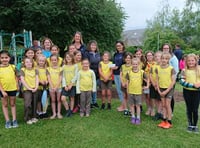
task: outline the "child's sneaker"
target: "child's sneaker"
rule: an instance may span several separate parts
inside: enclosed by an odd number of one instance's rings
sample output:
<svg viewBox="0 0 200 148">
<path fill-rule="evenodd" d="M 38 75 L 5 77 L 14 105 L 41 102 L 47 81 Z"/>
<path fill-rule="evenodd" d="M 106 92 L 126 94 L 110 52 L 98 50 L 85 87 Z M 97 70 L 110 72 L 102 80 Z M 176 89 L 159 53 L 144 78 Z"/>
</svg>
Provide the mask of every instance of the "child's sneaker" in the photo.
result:
<svg viewBox="0 0 200 148">
<path fill-rule="evenodd" d="M 99 108 L 99 105 L 96 103 L 94 103 L 93 106 L 97 108 Z"/>
<path fill-rule="evenodd" d="M 141 124 L 141 120 L 138 118 L 135 119 L 135 124 L 137 125 Z"/>
<path fill-rule="evenodd" d="M 87 114 L 86 113 L 86 117 L 89 117 L 91 115 Z"/>
<path fill-rule="evenodd" d="M 53 115 L 49 118 L 51 119 L 55 119 L 56 117 L 56 115 Z"/>
<path fill-rule="evenodd" d="M 72 112 L 75 113 L 77 113 L 79 109 L 77 105 L 73 110 Z"/>
<path fill-rule="evenodd" d="M 10 121 L 6 121 L 5 126 L 6 129 L 8 129 L 12 127 L 11 124 L 11 122 Z"/>
<path fill-rule="evenodd" d="M 84 115 L 84 113 L 80 113 L 80 117 L 83 117 Z"/>
<path fill-rule="evenodd" d="M 105 109 L 105 103 L 102 103 L 101 108 L 101 109 Z"/>
<path fill-rule="evenodd" d="M 158 127 L 161 127 L 161 129 L 164 125 L 165 127 L 166 121 L 162 121 L 159 125 L 158 123 Z"/>
<path fill-rule="evenodd" d="M 65 116 L 66 117 L 71 117 L 72 115 L 72 111 L 70 110 L 68 110 Z"/>
<path fill-rule="evenodd" d="M 135 124 L 136 117 L 135 119 L 135 117 L 131 117 L 131 123 L 134 124 Z"/>
<path fill-rule="evenodd" d="M 197 126 L 194 126 L 193 128 L 193 132 L 197 134 L 199 134 L 199 131 Z"/>
<path fill-rule="evenodd" d="M 109 110 L 111 110 L 111 105 L 112 104 L 108 103 L 107 108 Z"/>
<path fill-rule="evenodd" d="M 64 118 L 63 117 L 61 114 L 57 114 L 57 118 L 60 119 Z"/>
<path fill-rule="evenodd" d="M 172 123 L 171 125 L 170 123 L 166 121 L 165 125 L 161 126 L 163 127 L 161 128 L 168 129 L 172 127 Z"/>
<path fill-rule="evenodd" d="M 193 126 L 188 126 L 187 128 L 187 132 L 192 132 L 193 130 Z"/>
<path fill-rule="evenodd" d="M 18 126 L 18 124 L 17 120 L 14 120 L 12 123 L 12 127 L 15 128 L 19 127 Z"/>
<path fill-rule="evenodd" d="M 32 120 L 28 120 L 26 123 L 29 125 L 33 124 Z"/>
<path fill-rule="evenodd" d="M 38 119 L 37 118 L 33 118 L 31 119 L 32 123 L 37 123 L 38 121 Z"/>
</svg>

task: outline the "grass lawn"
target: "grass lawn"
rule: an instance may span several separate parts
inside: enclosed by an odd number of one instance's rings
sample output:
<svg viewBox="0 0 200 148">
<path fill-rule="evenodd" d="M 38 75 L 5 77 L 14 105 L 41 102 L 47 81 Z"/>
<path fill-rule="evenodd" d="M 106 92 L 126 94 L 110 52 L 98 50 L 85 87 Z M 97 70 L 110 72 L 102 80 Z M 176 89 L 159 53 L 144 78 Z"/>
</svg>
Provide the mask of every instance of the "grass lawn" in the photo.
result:
<svg viewBox="0 0 200 148">
<path fill-rule="evenodd" d="M 79 147 L 84 148 L 93 147 L 102 148 L 106 147 L 110 148 L 120 148 L 145 147 L 149 148 L 154 147 L 171 148 L 179 148 L 198 147 L 200 144 L 200 135 L 186 132 L 187 121 L 186 120 L 185 106 L 184 102 L 180 102 L 175 104 L 175 110 L 173 120 L 173 128 L 167 130 L 165 129 L 158 128 L 157 125 L 160 121 L 155 122 L 151 118 L 146 116 L 142 112 L 142 124 L 138 126 L 130 124 L 130 118 L 124 117 L 122 113 L 117 112 L 116 109 L 120 102 L 117 100 L 113 100 L 112 110 L 105 110 L 93 109 L 90 117 L 88 118 L 84 117 L 82 118 L 77 114 L 70 118 L 59 119 L 51 120 L 41 120 L 37 123 L 33 125 L 26 125 L 23 120 L 23 99 L 17 99 L 17 112 L 19 127 L 14 129 L 5 129 L 4 126 L 5 122 L 1 109 L 0 114 L 0 147 L 6 148 L 7 147 L 58 147 L 70 147 L 74 148 Z"/>
</svg>

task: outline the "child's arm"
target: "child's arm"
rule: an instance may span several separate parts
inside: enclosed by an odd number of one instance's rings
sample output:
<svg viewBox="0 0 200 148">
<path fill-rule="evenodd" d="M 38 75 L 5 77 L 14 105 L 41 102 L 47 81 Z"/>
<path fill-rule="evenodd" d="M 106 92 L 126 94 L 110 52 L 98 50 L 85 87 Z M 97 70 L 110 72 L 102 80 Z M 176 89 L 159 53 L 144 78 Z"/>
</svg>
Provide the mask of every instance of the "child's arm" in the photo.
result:
<svg viewBox="0 0 200 148">
<path fill-rule="evenodd" d="M 96 92 L 96 78 L 95 74 L 93 70 L 91 70 L 92 75 L 92 79 L 93 85 L 92 92 Z"/>
<path fill-rule="evenodd" d="M 3 97 L 7 97 L 8 96 L 6 92 L 4 91 L 2 86 L 0 82 L 0 90 L 3 96 Z"/>
<path fill-rule="evenodd" d="M 39 82 L 38 71 L 36 69 L 36 74 L 35 87 L 32 91 L 32 92 L 36 92 L 38 88 L 39 84 Z"/>
<path fill-rule="evenodd" d="M 49 83 L 50 88 L 54 89 L 53 86 L 53 85 L 49 71 L 47 69 L 46 73 L 47 71 L 47 79 Z"/>
<path fill-rule="evenodd" d="M 78 70 L 78 65 L 76 63 L 75 66 L 74 76 L 71 81 L 71 82 L 68 87 L 70 90 L 75 83 L 76 83 Z"/>
<path fill-rule="evenodd" d="M 110 67 L 110 72 L 108 76 L 107 75 L 106 80 L 109 80 L 113 73 L 113 69 L 111 68 Z"/>
<path fill-rule="evenodd" d="M 149 88 L 149 78 L 145 73 L 144 71 L 143 76 L 143 80 L 145 80 L 146 84 L 147 85 L 142 88 L 146 89 Z"/>
<path fill-rule="evenodd" d="M 127 73 L 126 76 L 126 83 L 127 89 L 126 88 L 127 92 L 128 94 L 129 81 L 130 77 L 129 79 L 129 73 Z"/>
<path fill-rule="evenodd" d="M 154 81 L 152 76 L 153 75 L 153 68 L 151 66 L 150 73 L 149 73 L 149 83 L 151 83 L 155 89 L 157 89 L 157 85 L 156 85 L 156 82 Z M 151 85 L 149 84 L 149 85 Z"/>
<path fill-rule="evenodd" d="M 56 89 L 58 89 L 62 81 L 62 79 L 63 71 L 60 71 L 58 82 L 55 88 Z"/>
<path fill-rule="evenodd" d="M 121 70 L 120 72 L 120 80 L 123 87 L 126 87 L 126 82 L 123 82 L 123 74 Z"/>
<path fill-rule="evenodd" d="M 159 82 L 158 84 L 159 80 L 158 73 L 158 69 L 156 67 L 155 71 L 156 75 L 156 85 L 159 95 L 161 92 L 159 86 Z"/>
<path fill-rule="evenodd" d="M 80 70 L 77 75 L 76 89 L 76 93 L 78 94 L 82 93 L 80 91 Z"/>
<path fill-rule="evenodd" d="M 101 76 L 104 80 L 105 78 L 105 77 L 102 71 L 102 68 L 100 63 L 99 65 L 99 69 L 98 67 L 100 78 Z"/>
</svg>

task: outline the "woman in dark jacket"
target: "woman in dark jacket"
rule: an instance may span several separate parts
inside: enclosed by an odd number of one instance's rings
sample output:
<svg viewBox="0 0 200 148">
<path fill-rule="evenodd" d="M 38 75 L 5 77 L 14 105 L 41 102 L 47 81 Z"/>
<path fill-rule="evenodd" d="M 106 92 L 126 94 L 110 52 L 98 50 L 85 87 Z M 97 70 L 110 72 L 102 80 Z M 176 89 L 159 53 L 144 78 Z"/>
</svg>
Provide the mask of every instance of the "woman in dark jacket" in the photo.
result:
<svg viewBox="0 0 200 148">
<path fill-rule="evenodd" d="M 101 59 L 101 58 L 98 47 L 97 42 L 95 40 L 91 40 L 88 44 L 88 52 L 86 54 L 86 59 L 87 57 L 90 63 L 90 70 L 91 68 L 94 72 L 96 77 L 97 85 L 98 85 L 100 81 L 99 82 L 99 77 L 98 66 Z M 92 95 L 91 103 L 91 107 L 97 107 L 98 109 L 99 105 L 97 103 L 97 92 L 93 92 Z"/>
</svg>

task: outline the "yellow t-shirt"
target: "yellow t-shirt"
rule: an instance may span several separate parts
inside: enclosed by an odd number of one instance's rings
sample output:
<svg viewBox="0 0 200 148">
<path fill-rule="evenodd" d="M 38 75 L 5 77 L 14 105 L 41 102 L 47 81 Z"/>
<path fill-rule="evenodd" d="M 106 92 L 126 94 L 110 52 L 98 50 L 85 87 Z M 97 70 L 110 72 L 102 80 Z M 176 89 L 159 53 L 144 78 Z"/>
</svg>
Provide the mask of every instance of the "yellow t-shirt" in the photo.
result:
<svg viewBox="0 0 200 148">
<path fill-rule="evenodd" d="M 156 72 L 157 66 L 160 66 L 156 64 L 155 64 L 151 66 L 150 72 L 152 76 L 153 81 L 156 82 L 156 78 L 157 76 Z"/>
<path fill-rule="evenodd" d="M 63 60 L 61 57 L 59 57 L 58 62 L 58 66 L 62 66 Z M 53 66 L 52 65 L 50 61 L 50 58 L 51 57 L 47 58 L 47 66 L 49 67 Z"/>
<path fill-rule="evenodd" d="M 78 67 L 78 71 L 82 69 L 82 65 L 81 62 L 77 62 L 79 63 L 76 63 Z"/>
<path fill-rule="evenodd" d="M 21 71 L 21 76 L 23 76 L 26 83 L 30 88 L 35 88 L 36 86 L 36 75 L 38 75 L 38 73 L 37 69 L 34 68 L 30 70 L 31 69 L 22 68 Z M 27 88 L 25 87 L 23 87 L 23 90 L 27 90 Z"/>
<path fill-rule="evenodd" d="M 78 73 L 78 68 L 77 64 L 73 64 L 75 65 L 64 65 L 63 68 L 63 79 L 64 77 L 63 82 L 64 80 L 66 85 L 70 84 L 74 84 L 72 85 L 75 86 L 77 71 Z"/>
<path fill-rule="evenodd" d="M 128 66 L 125 64 L 124 63 L 121 67 L 120 71 L 122 72 L 122 79 L 123 83 L 125 83 L 127 79 L 126 78 L 127 73 L 130 71 L 132 71 L 132 65 Z"/>
<path fill-rule="evenodd" d="M 197 76 L 196 70 L 190 70 L 188 69 L 184 71 L 185 76 L 185 80 L 186 82 L 194 84 L 195 83 L 199 83 L 200 81 L 200 76 Z M 185 89 L 190 90 L 198 90 L 195 88 L 188 88 L 184 87 Z"/>
<path fill-rule="evenodd" d="M 113 64 L 112 63 L 110 60 L 108 63 L 104 63 L 102 60 L 99 64 L 100 67 L 104 76 L 108 76 L 110 74 L 111 70 L 111 69 L 109 65 Z M 110 76 L 109 80 L 112 80 L 112 76 Z M 104 80 L 103 79 L 100 75 L 100 80 Z"/>
<path fill-rule="evenodd" d="M 1 84 L 4 91 L 13 91 L 17 90 L 17 86 L 16 75 L 16 69 L 14 65 L 10 65 L 9 63 L 9 65 L 5 67 L 1 66 L 0 67 L 0 84 Z"/>
<path fill-rule="evenodd" d="M 157 66 L 156 72 L 158 76 L 158 84 L 160 88 L 168 88 L 172 82 L 172 75 L 175 75 L 175 72 L 172 66 L 168 66 L 167 68 L 162 68 L 161 66 Z"/>
<path fill-rule="evenodd" d="M 93 70 L 89 70 L 85 71 L 84 70 L 80 70 L 78 73 L 77 80 L 77 93 L 80 93 L 80 91 L 96 91 L 96 78 L 94 73 Z"/>
<path fill-rule="evenodd" d="M 46 68 L 39 68 L 38 66 L 37 70 L 38 68 L 38 73 L 39 81 L 47 81 L 47 72 Z M 38 89 L 42 90 L 43 88 L 43 87 L 39 85 Z"/>
<path fill-rule="evenodd" d="M 144 75 L 144 71 L 142 70 L 137 71 L 139 72 L 133 72 L 132 70 L 128 72 L 126 77 L 129 82 L 128 83 L 128 93 L 130 94 L 134 94 L 138 95 L 142 94 L 142 90 L 143 78 L 145 77 Z"/>
<path fill-rule="evenodd" d="M 50 78 L 54 88 L 55 86 L 56 88 L 57 83 L 58 84 L 60 77 L 61 75 L 62 77 L 62 67 L 55 68 L 49 67 L 47 69 L 47 75 L 50 75 Z M 59 88 L 61 88 L 61 84 L 60 82 Z"/>
</svg>

